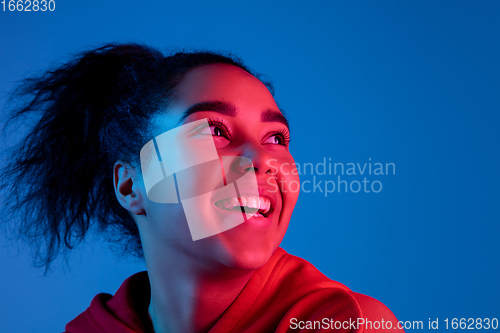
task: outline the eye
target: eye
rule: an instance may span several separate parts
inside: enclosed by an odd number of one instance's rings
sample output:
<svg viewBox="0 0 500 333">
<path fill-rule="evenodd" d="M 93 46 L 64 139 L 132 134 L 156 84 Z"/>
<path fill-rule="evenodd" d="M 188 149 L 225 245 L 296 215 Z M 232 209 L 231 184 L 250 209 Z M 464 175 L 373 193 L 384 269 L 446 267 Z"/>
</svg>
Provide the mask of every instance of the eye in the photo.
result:
<svg viewBox="0 0 500 333">
<path fill-rule="evenodd" d="M 210 126 L 211 134 L 214 136 L 226 137 L 225 136 L 224 128 L 223 130 L 221 127 L 215 126 Z"/>
<path fill-rule="evenodd" d="M 281 130 L 273 133 L 265 139 L 263 143 L 277 145 L 288 146 L 290 142 L 290 134 L 287 132 L 289 131 Z"/>
<path fill-rule="evenodd" d="M 220 120 L 208 119 L 208 126 L 202 129 L 199 133 L 199 134 L 206 135 L 210 135 L 214 137 L 227 139 L 228 140 L 230 139 L 229 132 L 226 125 L 221 121 Z"/>
<path fill-rule="evenodd" d="M 205 127 L 201 132 L 200 130 L 199 134 L 216 136 L 219 137 L 226 137 L 226 133 L 225 133 L 224 129 L 219 126 L 215 125 L 211 125 L 207 127 Z"/>
<path fill-rule="evenodd" d="M 272 144 L 276 144 L 283 145 L 284 143 L 284 142 L 283 138 L 279 135 L 272 135 L 266 139 L 264 143 Z"/>
</svg>

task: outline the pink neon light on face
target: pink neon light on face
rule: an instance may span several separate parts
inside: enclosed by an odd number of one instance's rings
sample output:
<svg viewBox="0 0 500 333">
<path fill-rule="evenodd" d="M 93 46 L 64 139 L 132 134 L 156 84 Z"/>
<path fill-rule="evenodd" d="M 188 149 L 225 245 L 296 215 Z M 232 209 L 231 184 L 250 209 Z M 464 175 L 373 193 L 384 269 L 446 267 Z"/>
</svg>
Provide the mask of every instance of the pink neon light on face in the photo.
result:
<svg viewBox="0 0 500 333">
<path fill-rule="evenodd" d="M 266 87 L 257 78 L 234 66 L 218 64 L 199 67 L 190 71 L 176 88 L 174 100 L 163 114 L 157 118 L 155 123 L 157 135 L 181 126 L 200 123 L 205 119 L 209 123 L 196 136 L 201 140 L 211 139 L 220 159 L 177 172 L 180 199 L 191 199 L 197 194 L 205 194 L 204 199 L 191 205 L 160 203 L 148 200 L 145 209 L 149 224 L 140 231 L 144 249 L 147 252 L 162 252 L 162 248 L 175 248 L 191 254 L 205 262 L 218 262 L 231 267 L 256 268 L 263 265 L 279 245 L 285 233 L 299 192 L 290 190 L 287 184 L 298 183 L 298 176 L 292 171 L 294 162 L 287 145 L 288 129 L 272 96 Z M 195 214 L 198 219 L 211 222 L 215 220 L 234 219 L 241 204 L 253 215 L 245 215 L 246 221 L 225 231 L 194 241 L 186 217 Z M 236 192 L 228 185 L 239 181 Z"/>
</svg>

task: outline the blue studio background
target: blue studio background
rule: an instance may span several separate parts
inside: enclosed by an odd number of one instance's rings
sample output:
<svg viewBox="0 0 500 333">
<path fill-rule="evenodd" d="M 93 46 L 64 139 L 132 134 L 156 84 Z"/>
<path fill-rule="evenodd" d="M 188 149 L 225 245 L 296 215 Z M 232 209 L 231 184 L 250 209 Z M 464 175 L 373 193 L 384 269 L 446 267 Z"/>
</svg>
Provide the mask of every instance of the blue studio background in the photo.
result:
<svg viewBox="0 0 500 333">
<path fill-rule="evenodd" d="M 301 175 L 301 181 L 310 181 L 301 194 L 282 246 L 289 252 L 308 260 L 329 277 L 383 302 L 403 321 L 422 321 L 427 328 L 429 318 L 440 318 L 440 330 L 444 330 L 444 318 L 500 318 L 499 222 L 500 66 L 500 1 L 261 1 L 255 2 L 209 1 L 56 1 L 55 12 L 0 12 L 0 106 L 18 79 L 66 60 L 70 54 L 111 41 L 144 43 L 167 51 L 174 47 L 201 48 L 230 51 L 240 56 L 251 68 L 268 76 L 275 85 L 277 101 L 290 119 L 292 132 L 291 151 L 297 163 L 344 163 L 368 163 L 393 163 L 396 170 L 388 175 L 339 175 L 343 181 L 380 181 L 383 189 L 377 193 L 351 190 L 331 193 L 313 192 L 312 182 L 338 181 L 338 175 L 322 175 L 321 170 Z M 94 295 L 100 292 L 114 293 L 124 279 L 144 267 L 140 262 L 116 257 L 98 240 L 88 242 L 75 251 L 66 270 L 62 264 L 47 276 L 29 265 L 28 250 L 19 253 L 2 238 L 0 250 L 0 324 L 2 332 L 61 332 L 67 322 L 86 309 Z"/>
</svg>

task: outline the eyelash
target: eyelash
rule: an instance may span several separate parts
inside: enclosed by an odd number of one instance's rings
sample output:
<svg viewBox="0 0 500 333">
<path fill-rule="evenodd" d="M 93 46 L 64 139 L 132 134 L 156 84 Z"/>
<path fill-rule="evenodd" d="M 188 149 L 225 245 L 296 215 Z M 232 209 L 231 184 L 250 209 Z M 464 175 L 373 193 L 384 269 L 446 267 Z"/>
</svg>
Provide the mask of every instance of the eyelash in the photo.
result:
<svg viewBox="0 0 500 333">
<path fill-rule="evenodd" d="M 289 131 L 288 131 L 284 129 L 280 129 L 280 130 L 272 132 L 269 136 L 270 137 L 278 135 L 283 139 L 283 144 L 279 144 L 287 147 L 290 143 L 291 139 Z"/>
<path fill-rule="evenodd" d="M 210 127 L 211 126 L 218 126 L 223 129 L 223 137 L 224 137 L 229 140 L 231 139 L 228 128 L 224 119 L 212 118 L 208 118 L 207 121 Z M 270 133 L 270 134 L 267 138 L 274 136 L 280 136 L 282 139 L 283 143 L 278 145 L 287 146 L 288 146 L 291 141 L 290 132 L 284 129 L 281 129 L 276 131 Z"/>
<path fill-rule="evenodd" d="M 209 118 L 207 119 L 209 126 L 218 126 L 222 128 L 224 133 L 223 137 L 224 137 L 229 140 L 230 140 L 230 137 L 228 127 L 223 119 Z"/>
</svg>

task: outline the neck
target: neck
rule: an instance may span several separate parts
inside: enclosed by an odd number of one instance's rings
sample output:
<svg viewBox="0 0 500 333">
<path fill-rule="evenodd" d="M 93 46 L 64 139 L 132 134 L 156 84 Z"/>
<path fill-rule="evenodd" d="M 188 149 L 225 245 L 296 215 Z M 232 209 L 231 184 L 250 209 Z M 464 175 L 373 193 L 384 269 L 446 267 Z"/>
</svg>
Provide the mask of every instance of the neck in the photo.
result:
<svg viewBox="0 0 500 333">
<path fill-rule="evenodd" d="M 180 332 L 208 332 L 236 298 L 253 274 L 254 270 L 233 269 L 221 264 L 200 264 L 199 260 L 188 255 L 176 253 L 166 257 L 164 253 L 160 258 L 151 258 L 149 266 L 146 261 L 151 287 L 151 299 L 149 311 L 155 333 Z"/>
</svg>

